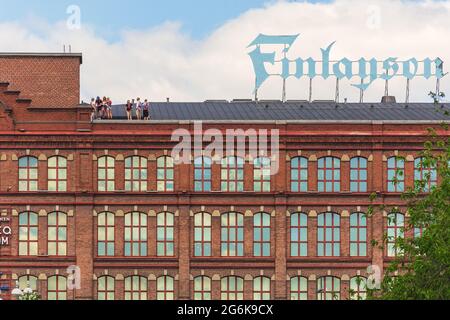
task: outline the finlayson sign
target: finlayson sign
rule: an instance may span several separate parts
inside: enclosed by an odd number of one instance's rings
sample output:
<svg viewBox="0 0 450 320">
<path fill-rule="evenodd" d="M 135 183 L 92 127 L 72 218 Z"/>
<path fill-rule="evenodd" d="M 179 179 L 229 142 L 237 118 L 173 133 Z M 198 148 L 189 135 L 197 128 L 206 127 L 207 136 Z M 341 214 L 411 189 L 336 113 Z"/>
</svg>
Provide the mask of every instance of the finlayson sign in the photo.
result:
<svg viewBox="0 0 450 320">
<path fill-rule="evenodd" d="M 360 79 L 361 83 L 354 83 L 351 85 L 365 92 L 376 79 L 382 79 L 387 81 L 395 77 L 401 77 L 411 80 L 417 77 L 422 77 L 426 79 L 433 77 L 440 79 L 446 75 L 443 70 L 443 61 L 439 58 L 432 59 L 428 58 L 421 60 L 414 58 L 403 61 L 398 61 L 397 58 L 391 57 L 380 61 L 375 58 L 369 59 L 362 58 L 353 61 L 347 58 L 343 58 L 337 61 L 331 61 L 330 56 L 335 42 L 331 43 L 327 48 L 321 49 L 322 59 L 320 60 L 298 58 L 293 60 L 288 58 L 287 55 L 293 44 L 297 39 L 300 34 L 294 35 L 276 36 L 260 34 L 248 47 L 257 47 L 248 54 L 252 61 L 256 79 L 255 90 L 256 92 L 268 78 L 272 76 L 278 76 L 285 80 L 290 77 L 294 77 L 298 79 L 305 77 L 312 79 L 320 76 L 326 79 L 330 77 L 334 77 L 339 80 L 346 79 L 350 80 L 355 77 Z M 279 45 L 283 47 L 281 60 L 275 60 L 277 52 L 273 51 L 269 52 L 262 52 L 261 47 L 264 45 Z M 265 67 L 269 64 L 278 67 L 279 73 L 269 73 Z M 295 66 L 295 72 L 291 72 L 293 66 Z"/>
</svg>

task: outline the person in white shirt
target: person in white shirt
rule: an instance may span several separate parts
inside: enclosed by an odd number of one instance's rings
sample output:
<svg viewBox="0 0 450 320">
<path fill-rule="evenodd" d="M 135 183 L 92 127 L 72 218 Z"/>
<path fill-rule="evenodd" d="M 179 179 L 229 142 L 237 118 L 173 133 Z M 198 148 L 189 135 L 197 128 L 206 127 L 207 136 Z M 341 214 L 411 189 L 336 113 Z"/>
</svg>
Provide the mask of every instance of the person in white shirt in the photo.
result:
<svg viewBox="0 0 450 320">
<path fill-rule="evenodd" d="M 140 98 L 137 98 L 136 107 L 136 112 L 137 120 L 141 120 L 141 114 L 142 106 L 140 100 Z"/>
</svg>

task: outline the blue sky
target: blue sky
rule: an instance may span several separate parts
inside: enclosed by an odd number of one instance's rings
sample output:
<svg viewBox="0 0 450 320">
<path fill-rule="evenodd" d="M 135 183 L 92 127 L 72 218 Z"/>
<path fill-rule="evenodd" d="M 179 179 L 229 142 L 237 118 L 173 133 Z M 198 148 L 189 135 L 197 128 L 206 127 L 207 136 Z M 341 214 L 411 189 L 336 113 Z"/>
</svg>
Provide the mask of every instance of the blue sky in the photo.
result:
<svg viewBox="0 0 450 320">
<path fill-rule="evenodd" d="M 144 29 L 159 25 L 166 21 L 174 21 L 181 22 L 183 31 L 189 34 L 195 39 L 201 39 L 226 21 L 236 17 L 249 9 L 263 7 L 265 3 L 272 3 L 278 0 L 140 0 L 18 0 L 0 0 L 0 21 L 17 21 L 24 22 L 30 19 L 44 19 L 50 22 L 62 21 L 67 18 L 66 10 L 69 5 L 77 5 L 81 8 L 82 22 L 93 25 L 98 34 L 111 41 L 118 40 L 118 31 L 130 29 Z M 310 2 L 327 2 L 324 0 L 310 0 Z"/>
</svg>

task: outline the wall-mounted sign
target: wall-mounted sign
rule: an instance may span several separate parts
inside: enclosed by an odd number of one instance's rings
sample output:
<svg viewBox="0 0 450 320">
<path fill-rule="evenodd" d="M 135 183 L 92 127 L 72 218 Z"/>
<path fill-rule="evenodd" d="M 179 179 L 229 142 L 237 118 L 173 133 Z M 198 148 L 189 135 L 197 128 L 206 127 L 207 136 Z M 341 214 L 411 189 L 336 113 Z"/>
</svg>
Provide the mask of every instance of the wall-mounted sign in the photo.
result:
<svg viewBox="0 0 450 320">
<path fill-rule="evenodd" d="M 10 218 L 6 217 L 0 217 L 0 246 L 8 246 L 10 243 L 10 238 L 12 234 L 12 230 L 10 224 Z"/>
<path fill-rule="evenodd" d="M 331 53 L 335 42 L 331 43 L 327 48 L 321 50 L 321 59 L 317 60 L 310 57 L 306 59 L 300 58 L 293 59 L 288 56 L 289 51 L 299 35 L 277 36 L 266 35 L 260 34 L 248 47 L 257 47 L 248 54 L 252 61 L 256 80 L 255 87 L 255 91 L 258 90 L 267 79 L 272 76 L 277 76 L 285 80 L 291 77 L 299 79 L 305 77 L 312 79 L 318 77 L 325 79 L 330 77 L 334 77 L 338 80 L 346 79 L 350 81 L 356 77 L 360 82 L 351 85 L 364 92 L 376 79 L 382 79 L 387 81 L 395 77 L 402 77 L 408 80 L 411 80 L 417 77 L 422 77 L 426 79 L 433 77 L 440 79 L 446 75 L 443 70 L 443 61 L 439 58 L 432 59 L 428 58 L 419 60 L 414 58 L 400 62 L 397 58 L 391 57 L 384 60 L 360 58 L 359 60 L 351 60 L 347 58 L 343 58 L 339 60 L 331 60 Z M 280 46 L 281 57 L 276 60 L 277 51 L 273 50 L 275 46 Z M 267 72 L 268 64 L 272 65 L 271 70 L 276 69 L 276 72 Z M 262 51 L 262 46 L 270 46 L 270 50 Z"/>
</svg>

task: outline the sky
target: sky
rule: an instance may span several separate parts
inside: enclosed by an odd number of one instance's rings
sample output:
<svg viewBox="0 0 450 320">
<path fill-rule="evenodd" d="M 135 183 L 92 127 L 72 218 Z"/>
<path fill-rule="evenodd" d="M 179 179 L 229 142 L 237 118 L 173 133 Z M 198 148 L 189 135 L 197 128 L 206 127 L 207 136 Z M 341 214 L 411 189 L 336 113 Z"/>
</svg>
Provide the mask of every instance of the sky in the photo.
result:
<svg viewBox="0 0 450 320">
<path fill-rule="evenodd" d="M 276 35 L 283 34 L 301 34 L 290 51 L 293 58 L 311 56 L 320 60 L 320 50 L 336 40 L 332 58 L 339 59 L 345 57 L 352 59 L 397 57 L 401 60 L 441 57 L 444 61 L 450 57 L 450 0 L 367 0 L 294 1 L 282 0 L 172 0 L 159 1 L 131 0 L 127 1 L 111 0 L 0 0 L 0 51 L 62 52 L 63 45 L 71 45 L 72 51 L 83 52 L 81 98 L 86 101 L 92 96 L 109 96 L 118 103 L 130 98 L 139 97 L 162 101 L 169 97 L 174 101 L 200 101 L 211 99 L 251 98 L 253 94 L 254 75 L 247 45 L 260 33 Z M 428 101 L 427 93 L 435 88 L 435 81 L 418 79 L 411 82 L 411 101 Z M 289 79 L 287 85 L 287 99 L 307 99 L 308 80 Z M 318 79 L 314 83 L 313 98 L 322 100 L 334 98 L 335 81 Z M 260 98 L 281 99 L 281 81 L 273 77 L 265 83 L 259 92 Z M 384 82 L 378 79 L 365 94 L 366 101 L 379 101 L 384 92 Z M 359 92 L 350 85 L 355 81 L 345 81 L 341 86 L 341 97 L 351 102 L 359 100 Z M 404 100 L 405 84 L 402 78 L 390 82 L 390 91 L 400 101 Z M 447 77 L 442 80 L 442 91 L 450 93 L 450 81 Z"/>
</svg>

